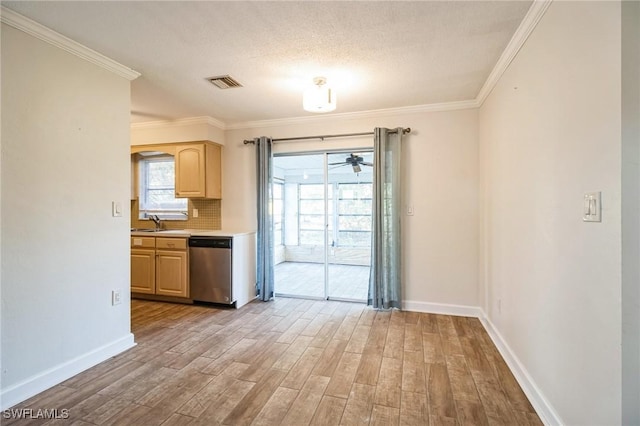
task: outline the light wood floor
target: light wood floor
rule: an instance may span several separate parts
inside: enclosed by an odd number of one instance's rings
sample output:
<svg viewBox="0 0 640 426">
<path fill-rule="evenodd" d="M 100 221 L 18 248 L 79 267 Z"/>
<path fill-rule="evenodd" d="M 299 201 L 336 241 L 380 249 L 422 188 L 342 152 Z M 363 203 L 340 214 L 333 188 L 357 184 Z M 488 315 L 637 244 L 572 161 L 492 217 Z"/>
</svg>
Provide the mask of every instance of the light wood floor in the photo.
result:
<svg viewBox="0 0 640 426">
<path fill-rule="evenodd" d="M 102 425 L 249 425 L 361 425 L 486 425 L 541 425 L 540 420 L 477 319 L 416 313 L 375 311 L 361 304 L 281 298 L 272 303 L 255 302 L 237 310 L 133 300 L 132 305 L 132 327 L 138 346 L 74 377 L 14 408 L 69 409 L 71 419 L 50 421 L 45 424 Z M 31 423 L 4 420 L 2 425 Z"/>
</svg>

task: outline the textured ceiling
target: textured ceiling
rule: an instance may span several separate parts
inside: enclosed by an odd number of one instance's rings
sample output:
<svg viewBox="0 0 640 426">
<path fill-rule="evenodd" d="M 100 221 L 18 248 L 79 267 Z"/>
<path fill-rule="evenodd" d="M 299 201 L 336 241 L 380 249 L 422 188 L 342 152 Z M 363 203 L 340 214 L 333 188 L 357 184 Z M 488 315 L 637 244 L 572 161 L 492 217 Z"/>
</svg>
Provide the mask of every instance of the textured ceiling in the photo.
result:
<svg viewBox="0 0 640 426">
<path fill-rule="evenodd" d="M 302 110 L 301 101 L 302 92 L 315 76 L 326 76 L 339 95 L 336 113 L 364 111 L 476 99 L 475 98 L 530 6 L 532 1 L 466 1 L 376 2 L 370 1 L 304 2 L 145 2 L 96 2 L 20 1 L 1 4 L 143 74 L 132 82 L 132 122 L 139 122 L 202 116 L 210 116 L 228 123 L 297 117 L 313 115 Z M 229 74 L 245 86 L 237 89 L 220 90 L 207 82 L 206 77 Z"/>
</svg>

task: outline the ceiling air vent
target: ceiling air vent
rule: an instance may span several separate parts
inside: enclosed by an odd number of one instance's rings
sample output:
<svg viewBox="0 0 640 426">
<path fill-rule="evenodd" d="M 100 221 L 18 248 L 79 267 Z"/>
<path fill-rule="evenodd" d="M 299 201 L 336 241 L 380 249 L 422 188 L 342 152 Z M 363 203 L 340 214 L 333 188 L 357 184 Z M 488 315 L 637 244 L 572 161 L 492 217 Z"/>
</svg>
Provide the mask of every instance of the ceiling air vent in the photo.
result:
<svg viewBox="0 0 640 426">
<path fill-rule="evenodd" d="M 228 75 L 219 76 L 207 78 L 207 80 L 213 84 L 220 89 L 227 89 L 231 88 L 242 87 L 242 85 L 234 79 Z"/>
</svg>

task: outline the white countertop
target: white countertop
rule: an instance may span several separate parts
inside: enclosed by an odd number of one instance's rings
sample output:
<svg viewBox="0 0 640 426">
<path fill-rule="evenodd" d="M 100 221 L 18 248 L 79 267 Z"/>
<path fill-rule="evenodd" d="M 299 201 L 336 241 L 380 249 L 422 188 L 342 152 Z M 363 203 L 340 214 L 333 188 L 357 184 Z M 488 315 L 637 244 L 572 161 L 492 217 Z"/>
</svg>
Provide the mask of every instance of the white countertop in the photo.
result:
<svg viewBox="0 0 640 426">
<path fill-rule="evenodd" d="M 230 230 L 212 230 L 190 229 L 185 229 L 183 230 L 164 230 L 151 232 L 141 231 L 131 231 L 131 236 L 145 236 L 154 237 L 158 236 L 165 237 L 179 237 L 202 236 L 225 237 L 230 237 L 230 238 L 243 235 L 253 234 L 256 231 Z"/>
</svg>

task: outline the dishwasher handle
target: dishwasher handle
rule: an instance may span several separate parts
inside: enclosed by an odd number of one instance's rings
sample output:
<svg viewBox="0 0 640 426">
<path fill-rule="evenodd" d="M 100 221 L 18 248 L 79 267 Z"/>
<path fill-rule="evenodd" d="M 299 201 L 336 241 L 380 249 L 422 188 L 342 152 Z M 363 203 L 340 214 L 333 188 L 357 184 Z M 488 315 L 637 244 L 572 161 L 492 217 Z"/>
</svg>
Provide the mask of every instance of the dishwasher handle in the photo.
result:
<svg viewBox="0 0 640 426">
<path fill-rule="evenodd" d="M 189 240 L 189 247 L 215 248 L 226 249 L 232 249 L 232 238 L 198 237 L 190 237 Z"/>
</svg>

